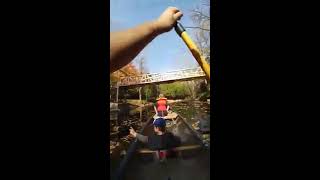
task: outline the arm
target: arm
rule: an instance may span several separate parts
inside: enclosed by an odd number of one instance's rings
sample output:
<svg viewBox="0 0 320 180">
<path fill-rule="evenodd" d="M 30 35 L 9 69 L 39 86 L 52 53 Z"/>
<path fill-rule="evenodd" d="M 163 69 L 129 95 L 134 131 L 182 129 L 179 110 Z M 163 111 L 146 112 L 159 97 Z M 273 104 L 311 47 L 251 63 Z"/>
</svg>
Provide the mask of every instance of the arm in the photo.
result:
<svg viewBox="0 0 320 180">
<path fill-rule="evenodd" d="M 158 114 L 156 106 L 154 106 L 154 111 L 155 109 L 156 114 Z"/>
<path fill-rule="evenodd" d="M 176 23 L 176 21 L 181 18 L 182 14 L 177 8 L 173 7 L 168 7 L 163 13 L 157 20 L 145 23 L 141 25 L 131 29 L 125 31 L 117 32 L 110 33 L 110 71 L 111 73 L 121 68 L 126 65 L 136 57 L 143 48 L 157 36 L 163 33 L 171 30 Z"/>
<path fill-rule="evenodd" d="M 148 141 L 148 137 L 140 134 L 138 133 L 136 133 L 136 138 L 140 141 L 144 143 L 147 143 Z"/>
<path fill-rule="evenodd" d="M 169 108 L 168 100 L 166 100 L 166 106 L 167 108 L 166 109 L 168 113 L 170 106 Z"/>
<path fill-rule="evenodd" d="M 135 132 L 135 131 L 131 126 L 130 130 L 130 134 L 134 137 L 138 139 L 140 141 L 144 143 L 147 143 L 148 141 L 148 137 Z"/>
</svg>

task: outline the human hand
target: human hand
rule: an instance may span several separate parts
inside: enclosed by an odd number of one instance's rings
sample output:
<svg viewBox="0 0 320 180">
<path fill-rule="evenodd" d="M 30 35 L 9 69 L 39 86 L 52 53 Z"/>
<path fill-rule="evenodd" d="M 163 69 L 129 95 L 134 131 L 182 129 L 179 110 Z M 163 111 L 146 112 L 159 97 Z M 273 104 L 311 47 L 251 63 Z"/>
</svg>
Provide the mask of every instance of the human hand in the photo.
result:
<svg viewBox="0 0 320 180">
<path fill-rule="evenodd" d="M 179 20 L 183 15 L 181 11 L 175 7 L 168 7 L 160 16 L 154 23 L 155 25 L 156 30 L 158 33 L 162 33 L 170 31 L 174 26 L 176 24 L 177 20 Z"/>
<path fill-rule="evenodd" d="M 134 137 L 136 137 L 136 133 L 137 134 L 133 128 L 131 126 L 129 130 L 130 132 L 130 134 Z"/>
</svg>

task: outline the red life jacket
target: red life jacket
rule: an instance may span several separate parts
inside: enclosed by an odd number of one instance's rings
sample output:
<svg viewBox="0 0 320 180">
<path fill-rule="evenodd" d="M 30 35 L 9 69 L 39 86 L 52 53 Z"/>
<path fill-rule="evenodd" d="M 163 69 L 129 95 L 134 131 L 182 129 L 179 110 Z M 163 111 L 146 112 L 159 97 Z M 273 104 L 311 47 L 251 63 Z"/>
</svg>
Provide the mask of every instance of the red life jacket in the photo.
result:
<svg viewBox="0 0 320 180">
<path fill-rule="evenodd" d="M 167 109 L 167 98 L 159 98 L 157 101 L 157 111 L 166 111 Z"/>
</svg>

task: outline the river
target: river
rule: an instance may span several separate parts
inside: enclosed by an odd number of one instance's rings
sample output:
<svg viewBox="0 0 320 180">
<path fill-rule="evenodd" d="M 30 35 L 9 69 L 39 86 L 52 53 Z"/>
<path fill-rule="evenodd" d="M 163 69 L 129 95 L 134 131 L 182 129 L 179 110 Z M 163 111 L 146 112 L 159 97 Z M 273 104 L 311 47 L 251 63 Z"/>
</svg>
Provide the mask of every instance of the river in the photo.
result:
<svg viewBox="0 0 320 180">
<path fill-rule="evenodd" d="M 136 179 L 166 179 L 170 178 L 171 180 L 178 179 L 210 179 L 210 171 L 209 173 L 210 163 L 209 161 L 210 157 L 210 133 L 205 135 L 196 130 L 195 124 L 200 120 L 204 120 L 210 123 L 210 106 L 207 102 L 193 101 L 188 101 L 184 102 L 178 102 L 170 105 L 174 112 L 176 112 L 183 117 L 185 123 L 176 128 L 176 133 L 180 133 L 181 140 L 183 145 L 197 144 L 201 144 L 205 147 L 198 151 L 194 151 L 193 153 L 184 153 L 183 158 L 175 159 L 171 160 L 164 166 L 149 160 L 148 160 L 147 156 L 135 155 L 126 166 L 125 175 L 125 179 L 135 180 Z M 119 105 L 120 110 L 119 117 L 119 126 L 134 125 L 139 133 L 142 127 L 154 114 L 153 107 L 148 107 L 133 114 L 129 114 L 133 107 L 126 105 Z M 113 149 L 109 148 L 112 152 L 110 155 L 110 166 L 111 176 L 115 175 L 121 161 L 124 157 L 128 148 L 133 140 L 129 139 L 126 137 L 120 137 L 114 136 L 110 140 L 110 144 L 119 144 Z M 196 133 L 202 142 L 192 134 Z M 186 128 L 189 124 L 190 129 Z"/>
</svg>

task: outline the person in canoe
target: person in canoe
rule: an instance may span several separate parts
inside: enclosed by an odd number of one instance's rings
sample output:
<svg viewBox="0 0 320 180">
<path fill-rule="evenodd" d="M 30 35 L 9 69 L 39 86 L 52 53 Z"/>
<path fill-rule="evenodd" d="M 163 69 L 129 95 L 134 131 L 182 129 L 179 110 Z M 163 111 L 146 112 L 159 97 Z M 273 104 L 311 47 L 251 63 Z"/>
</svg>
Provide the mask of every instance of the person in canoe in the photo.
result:
<svg viewBox="0 0 320 180">
<path fill-rule="evenodd" d="M 171 133 L 166 131 L 166 120 L 160 117 L 156 119 L 153 123 L 154 128 L 154 132 L 155 133 L 150 136 L 145 136 L 141 134 L 135 132 L 135 131 L 131 126 L 130 131 L 130 133 L 133 137 L 138 139 L 139 141 L 144 143 L 147 144 L 147 145 L 150 150 L 167 150 L 180 146 L 181 142 L 179 138 Z"/>
<path fill-rule="evenodd" d="M 154 105 L 154 109 L 156 113 L 157 116 L 159 117 L 163 117 L 168 115 L 169 108 L 170 108 L 167 102 L 167 98 L 162 94 L 160 94 L 159 97 Z"/>
</svg>

